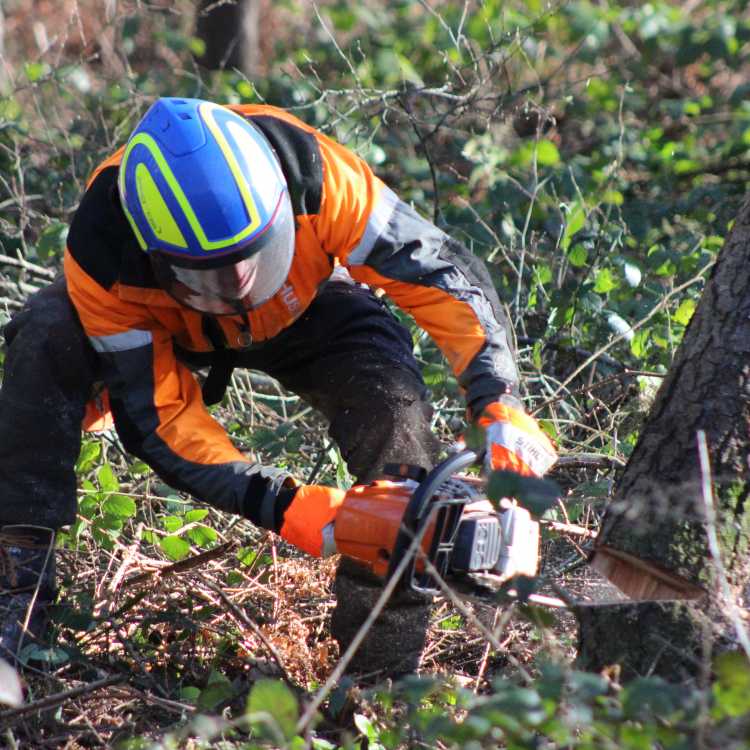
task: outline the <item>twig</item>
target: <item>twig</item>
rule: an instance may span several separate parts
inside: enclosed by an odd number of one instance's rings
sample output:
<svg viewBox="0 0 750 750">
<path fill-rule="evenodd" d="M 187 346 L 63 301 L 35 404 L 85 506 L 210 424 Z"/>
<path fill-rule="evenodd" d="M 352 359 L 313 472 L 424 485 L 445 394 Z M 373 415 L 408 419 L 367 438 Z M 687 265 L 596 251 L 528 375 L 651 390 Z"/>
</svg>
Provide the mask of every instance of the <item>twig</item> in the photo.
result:
<svg viewBox="0 0 750 750">
<path fill-rule="evenodd" d="M 127 588 L 142 583 L 155 576 L 162 578 L 181 573 L 199 566 L 205 563 L 220 557 L 237 545 L 237 542 L 233 541 L 221 545 L 213 549 L 203 552 L 154 571 L 148 571 L 135 576 L 122 584 L 122 588 Z"/>
<path fill-rule="evenodd" d="M 42 277 L 53 281 L 57 276 L 57 272 L 30 262 L 22 258 L 16 258 L 2 254 L 0 254 L 0 264 L 10 266 L 22 268 Z"/>
<path fill-rule="evenodd" d="M 565 394 L 559 394 L 543 402 L 533 409 L 533 414 L 537 414 L 546 407 L 554 403 L 569 397 L 581 394 L 585 394 L 616 381 L 629 377 L 636 377 L 640 376 L 649 377 L 657 377 L 662 378 L 666 376 L 662 373 L 647 371 L 625 369 L 623 371 L 607 377 L 602 380 L 595 383 L 588 384 Z"/>
<path fill-rule="evenodd" d="M 626 331 L 618 335 L 597 350 L 567 377 L 556 390 L 555 396 L 561 393 L 573 379 L 595 361 L 598 357 L 624 338 L 644 325 L 658 312 L 664 308 L 672 297 L 703 279 L 704 274 L 715 264 L 716 260 L 710 260 L 695 276 L 673 289 L 661 299 L 659 303 L 647 314 Z"/>
<path fill-rule="evenodd" d="M 23 309 L 25 303 L 21 301 L 5 297 L 0 297 L 0 306 L 6 307 L 14 309 Z"/>
<path fill-rule="evenodd" d="M 620 466 L 626 466 L 626 461 L 614 455 L 585 453 L 560 456 L 556 463 L 556 467 L 567 466 L 594 466 L 601 467 L 613 464 Z"/>
<path fill-rule="evenodd" d="M 570 534 L 576 536 L 582 536 L 588 538 L 595 538 L 597 533 L 578 525 L 542 519 L 538 522 L 554 531 Z"/>
<path fill-rule="evenodd" d="M 146 703 L 156 705 L 179 714 L 188 713 L 195 713 L 196 707 L 192 705 L 163 698 L 156 696 L 149 692 L 140 690 L 131 685 L 127 685 L 120 689 L 135 696 Z"/>
<path fill-rule="evenodd" d="M 114 675 L 92 683 L 51 695 L 17 709 L 13 709 L 8 711 L 0 712 L 0 721 L 5 721 L 38 711 L 55 707 L 65 702 L 104 688 L 119 684 L 126 680 L 125 675 Z"/>
<path fill-rule="evenodd" d="M 283 674 L 286 681 L 291 684 L 291 681 L 281 656 L 275 646 L 266 636 L 259 627 L 241 608 L 234 604 L 231 600 L 219 586 L 212 583 L 208 583 L 208 587 L 221 598 L 222 602 L 227 606 L 235 617 L 243 624 L 252 630 L 255 635 L 260 639 L 275 661 Z"/>
</svg>

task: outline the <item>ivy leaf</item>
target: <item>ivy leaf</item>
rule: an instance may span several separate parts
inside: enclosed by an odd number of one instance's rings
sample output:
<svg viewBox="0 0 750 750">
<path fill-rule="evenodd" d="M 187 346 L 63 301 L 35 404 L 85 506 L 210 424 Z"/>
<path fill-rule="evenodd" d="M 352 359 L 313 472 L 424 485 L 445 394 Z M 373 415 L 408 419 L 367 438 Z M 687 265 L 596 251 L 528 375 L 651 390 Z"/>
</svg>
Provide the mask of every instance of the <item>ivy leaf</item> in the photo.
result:
<svg viewBox="0 0 750 750">
<path fill-rule="evenodd" d="M 288 687 L 281 681 L 264 679 L 256 682 L 250 693 L 247 704 L 247 712 L 251 714 L 263 713 L 269 715 L 275 722 L 283 736 L 288 740 L 295 736 L 299 710 L 297 699 Z"/>
</svg>

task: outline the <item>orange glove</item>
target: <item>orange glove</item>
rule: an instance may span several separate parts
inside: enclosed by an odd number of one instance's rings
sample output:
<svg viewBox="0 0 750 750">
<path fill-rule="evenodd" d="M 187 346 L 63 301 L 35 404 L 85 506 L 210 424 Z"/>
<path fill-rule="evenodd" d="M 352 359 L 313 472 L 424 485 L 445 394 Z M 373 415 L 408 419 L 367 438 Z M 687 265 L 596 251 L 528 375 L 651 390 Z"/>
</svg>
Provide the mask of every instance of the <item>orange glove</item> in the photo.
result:
<svg viewBox="0 0 750 750">
<path fill-rule="evenodd" d="M 302 485 L 296 491 L 292 501 L 285 511 L 282 525 L 279 533 L 286 541 L 313 556 L 320 557 L 323 550 L 323 529 L 333 521 L 346 495 L 346 491 L 319 485 Z"/>
<path fill-rule="evenodd" d="M 487 405 L 482 412 L 477 424 L 485 429 L 487 451 L 485 461 L 487 470 L 509 470 L 524 476 L 542 476 L 557 461 L 557 454 L 549 438 L 542 432 L 535 419 L 519 409 L 498 401 Z"/>
</svg>

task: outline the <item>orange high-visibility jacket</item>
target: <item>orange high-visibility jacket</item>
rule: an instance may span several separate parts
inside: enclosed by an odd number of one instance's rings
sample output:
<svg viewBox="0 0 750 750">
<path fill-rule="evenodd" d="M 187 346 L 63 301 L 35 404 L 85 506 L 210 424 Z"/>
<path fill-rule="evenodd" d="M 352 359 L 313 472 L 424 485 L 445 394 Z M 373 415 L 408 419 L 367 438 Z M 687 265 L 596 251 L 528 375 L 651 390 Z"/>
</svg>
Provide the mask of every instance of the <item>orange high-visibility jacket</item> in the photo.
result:
<svg viewBox="0 0 750 750">
<path fill-rule="evenodd" d="M 517 374 L 501 321 L 503 317 L 485 266 L 465 249 L 399 199 L 358 156 L 283 110 L 265 105 L 231 106 L 260 129 L 275 149 L 288 184 L 297 224 L 295 256 L 286 282 L 272 299 L 249 313 L 250 335 L 254 343 L 271 339 L 301 316 L 337 262 L 344 266 L 355 280 L 381 289 L 432 336 L 446 356 L 466 393 L 469 404 L 489 401 L 517 382 Z M 117 429 L 126 448 L 145 461 L 170 484 L 220 508 L 247 515 L 247 502 L 262 502 L 247 491 L 256 485 L 262 496 L 266 484 L 257 482 L 266 473 L 248 462 L 205 408 L 199 385 L 190 370 L 176 359 L 173 344 L 188 350 L 208 353 L 218 346 L 241 349 L 249 342 L 241 317 L 210 317 L 182 306 L 156 285 L 147 256 L 140 250 L 119 203 L 116 176 L 122 148 L 95 169 L 70 228 L 64 266 L 68 291 L 94 349 L 99 353 Z"/>
</svg>

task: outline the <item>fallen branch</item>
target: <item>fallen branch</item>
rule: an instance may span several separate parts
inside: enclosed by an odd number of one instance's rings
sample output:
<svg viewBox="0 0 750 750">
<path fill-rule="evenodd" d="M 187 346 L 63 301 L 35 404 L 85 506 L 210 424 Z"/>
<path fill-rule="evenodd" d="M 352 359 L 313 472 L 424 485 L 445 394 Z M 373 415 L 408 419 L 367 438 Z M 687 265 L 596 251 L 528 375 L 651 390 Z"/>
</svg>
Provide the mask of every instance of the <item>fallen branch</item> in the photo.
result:
<svg viewBox="0 0 750 750">
<path fill-rule="evenodd" d="M 538 522 L 544 526 L 556 532 L 566 533 L 575 536 L 581 536 L 587 538 L 595 538 L 597 533 L 579 525 L 543 519 Z"/>
<path fill-rule="evenodd" d="M 127 680 L 124 675 L 114 675 L 93 683 L 62 692 L 53 694 L 17 709 L 0 712 L 0 723 L 34 712 L 53 708 L 65 702 L 110 686 L 117 685 Z"/>
<path fill-rule="evenodd" d="M 54 280 L 57 275 L 57 271 L 43 267 L 28 261 L 22 258 L 16 258 L 2 254 L 0 254 L 0 264 L 10 266 L 21 268 L 49 280 Z"/>
<path fill-rule="evenodd" d="M 236 546 L 237 542 L 231 541 L 205 552 L 197 554 L 158 570 L 148 571 L 135 576 L 127 580 L 122 584 L 122 588 L 128 588 L 144 582 L 154 577 L 164 578 L 190 570 L 212 560 L 219 558 Z"/>
</svg>

